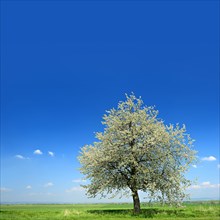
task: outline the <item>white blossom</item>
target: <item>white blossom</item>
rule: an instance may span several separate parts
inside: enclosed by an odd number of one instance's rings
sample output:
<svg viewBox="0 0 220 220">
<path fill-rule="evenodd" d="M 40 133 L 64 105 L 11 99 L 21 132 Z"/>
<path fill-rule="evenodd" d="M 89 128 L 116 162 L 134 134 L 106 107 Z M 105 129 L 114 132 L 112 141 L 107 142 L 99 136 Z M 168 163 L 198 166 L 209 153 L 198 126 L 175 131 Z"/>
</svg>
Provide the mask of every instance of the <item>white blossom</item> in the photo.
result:
<svg viewBox="0 0 220 220">
<path fill-rule="evenodd" d="M 102 124 L 105 126 L 104 132 L 100 132 L 96 133 L 97 142 L 95 142 L 91 145 L 86 145 L 81 148 L 81 154 L 78 159 L 82 165 L 81 171 L 90 182 L 90 183 L 84 186 L 87 191 L 88 196 L 95 197 L 98 193 L 102 196 L 106 196 L 106 194 L 116 192 L 116 194 L 122 191 L 126 193 L 131 192 L 134 200 L 134 210 L 139 200 L 138 195 L 138 190 L 146 192 L 151 199 L 159 200 L 163 202 L 178 204 L 186 197 L 184 190 L 190 185 L 190 181 L 185 178 L 184 174 L 195 161 L 195 151 L 192 150 L 193 141 L 186 132 L 185 124 L 181 127 L 178 125 L 165 125 L 162 120 L 158 118 L 158 112 L 153 106 L 145 107 L 141 98 L 136 98 L 133 94 L 129 96 L 126 95 L 127 100 L 124 102 L 119 102 L 117 109 L 112 109 L 104 115 Z"/>
</svg>

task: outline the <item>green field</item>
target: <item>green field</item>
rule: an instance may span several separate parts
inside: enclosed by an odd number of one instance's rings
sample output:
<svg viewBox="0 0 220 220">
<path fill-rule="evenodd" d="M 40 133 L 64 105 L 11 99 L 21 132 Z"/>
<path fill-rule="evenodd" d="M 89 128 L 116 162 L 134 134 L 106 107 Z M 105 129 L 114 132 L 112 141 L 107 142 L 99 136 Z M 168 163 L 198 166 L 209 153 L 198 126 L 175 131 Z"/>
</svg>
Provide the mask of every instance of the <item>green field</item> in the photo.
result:
<svg viewBox="0 0 220 220">
<path fill-rule="evenodd" d="M 51 220 L 55 219 L 64 220 L 64 219 L 68 220 L 72 219 L 73 220 L 112 220 L 145 219 L 175 219 L 179 220 L 182 219 L 215 220 L 220 220 L 220 204 L 216 200 L 211 202 L 198 202 L 184 203 L 182 208 L 174 208 L 166 206 L 159 206 L 157 205 L 149 206 L 146 204 L 142 204 L 142 213 L 137 216 L 133 214 L 132 209 L 132 204 L 73 204 L 75 205 L 67 204 L 57 204 L 19 205 L 1 205 L 0 214 L 0 219 L 5 220 L 24 220 L 28 219 L 33 220 Z"/>
</svg>

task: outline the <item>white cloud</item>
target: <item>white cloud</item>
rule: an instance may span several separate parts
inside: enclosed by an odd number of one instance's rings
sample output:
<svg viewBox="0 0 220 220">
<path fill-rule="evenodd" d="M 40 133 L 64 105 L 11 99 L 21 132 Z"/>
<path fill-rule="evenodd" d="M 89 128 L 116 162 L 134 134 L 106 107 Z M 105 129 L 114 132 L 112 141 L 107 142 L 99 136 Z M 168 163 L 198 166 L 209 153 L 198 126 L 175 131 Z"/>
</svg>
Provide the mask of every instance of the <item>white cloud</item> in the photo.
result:
<svg viewBox="0 0 220 220">
<path fill-rule="evenodd" d="M 21 155 L 15 155 L 15 158 L 20 159 L 25 159 L 25 157 Z"/>
<path fill-rule="evenodd" d="M 86 182 L 86 180 L 80 179 L 73 179 L 72 182 L 77 183 L 81 183 Z"/>
<path fill-rule="evenodd" d="M 41 150 L 38 149 L 33 152 L 33 153 L 37 155 L 42 155 L 43 154 Z"/>
<path fill-rule="evenodd" d="M 197 165 L 192 165 L 193 168 L 197 168 Z"/>
<path fill-rule="evenodd" d="M 204 157 L 203 156 L 202 161 L 215 161 L 217 159 L 213 156 L 208 156 L 210 157 Z"/>
<path fill-rule="evenodd" d="M 69 193 L 74 192 L 80 191 L 84 191 L 84 188 L 79 186 L 75 187 L 73 187 L 69 189 L 68 188 L 65 192 Z"/>
<path fill-rule="evenodd" d="M 210 184 L 210 182 L 208 181 L 206 182 L 202 182 L 201 185 L 204 186 L 209 186 Z"/>
<path fill-rule="evenodd" d="M 192 185 L 188 188 L 191 189 L 200 189 L 202 187 L 199 185 Z"/>
<path fill-rule="evenodd" d="M 48 155 L 51 155 L 49 156 L 54 157 L 54 153 L 50 151 L 48 151 Z"/>
<path fill-rule="evenodd" d="M 32 186 L 31 185 L 27 185 L 26 188 L 27 189 L 32 189 Z"/>
<path fill-rule="evenodd" d="M 1 187 L 0 190 L 0 192 L 8 192 L 12 191 L 12 189 L 4 187 Z"/>
<path fill-rule="evenodd" d="M 199 189 L 214 188 L 219 188 L 220 186 L 220 184 L 211 184 L 210 181 L 205 181 L 207 182 L 203 182 L 199 184 L 193 185 L 190 186 L 189 189 Z"/>
<path fill-rule="evenodd" d="M 44 187 L 51 187 L 55 185 L 51 182 L 49 182 L 45 184 Z"/>
</svg>

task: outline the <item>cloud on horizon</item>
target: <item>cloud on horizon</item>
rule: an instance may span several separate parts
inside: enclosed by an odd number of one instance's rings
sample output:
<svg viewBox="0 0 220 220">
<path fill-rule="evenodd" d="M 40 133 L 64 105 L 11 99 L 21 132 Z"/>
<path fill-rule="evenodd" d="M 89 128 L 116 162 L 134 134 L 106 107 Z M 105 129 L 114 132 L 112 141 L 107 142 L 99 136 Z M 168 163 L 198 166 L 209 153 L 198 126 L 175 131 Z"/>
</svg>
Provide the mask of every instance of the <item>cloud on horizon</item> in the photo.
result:
<svg viewBox="0 0 220 220">
<path fill-rule="evenodd" d="M 75 192 L 84 191 L 84 188 L 83 187 L 77 186 L 78 187 L 73 187 L 64 191 L 67 193 L 70 193 Z"/>
<path fill-rule="evenodd" d="M 55 185 L 51 182 L 46 183 L 44 186 L 45 187 L 48 188 L 46 187 L 51 187 Z"/>
<path fill-rule="evenodd" d="M 48 155 L 52 157 L 54 157 L 54 152 L 50 151 L 48 151 Z"/>
<path fill-rule="evenodd" d="M 83 179 L 73 179 L 72 182 L 75 183 L 85 183 L 87 181 Z"/>
<path fill-rule="evenodd" d="M 219 188 L 220 186 L 220 184 L 211 184 L 210 181 L 205 181 L 207 182 L 203 182 L 200 184 L 191 185 L 189 188 L 190 189 L 199 189 L 214 188 Z"/>
<path fill-rule="evenodd" d="M 1 187 L 0 190 L 0 192 L 8 192 L 12 191 L 12 189 L 4 187 Z"/>
<path fill-rule="evenodd" d="M 204 157 L 200 160 L 205 161 L 213 161 L 217 160 L 214 156 L 210 156 L 208 157 Z"/>
<path fill-rule="evenodd" d="M 34 151 L 33 154 L 40 155 L 42 155 L 43 154 L 41 150 L 38 149 Z"/>
<path fill-rule="evenodd" d="M 24 156 L 20 155 L 15 155 L 15 158 L 24 160 L 25 159 L 26 159 Z"/>
</svg>

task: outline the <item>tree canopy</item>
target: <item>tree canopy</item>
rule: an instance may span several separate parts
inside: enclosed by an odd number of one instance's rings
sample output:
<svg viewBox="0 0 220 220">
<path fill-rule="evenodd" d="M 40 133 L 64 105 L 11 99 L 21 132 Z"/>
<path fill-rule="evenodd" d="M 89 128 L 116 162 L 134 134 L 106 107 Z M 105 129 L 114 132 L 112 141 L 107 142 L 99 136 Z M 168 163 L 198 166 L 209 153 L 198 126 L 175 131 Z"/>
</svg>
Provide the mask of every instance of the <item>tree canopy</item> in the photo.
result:
<svg viewBox="0 0 220 220">
<path fill-rule="evenodd" d="M 145 106 L 141 98 L 136 98 L 134 94 L 129 95 L 131 96 L 126 95 L 126 100 L 123 102 L 119 102 L 117 109 L 110 109 L 103 117 L 104 131 L 95 133 L 98 141 L 90 145 L 86 145 L 81 148 L 79 159 L 81 166 L 80 170 L 91 183 L 84 186 L 86 188 L 88 196 L 93 197 L 98 195 L 105 196 L 108 194 L 116 194 L 120 192 L 129 193 L 132 195 L 134 204 L 134 213 L 140 213 L 140 203 L 138 191 L 146 192 L 150 199 L 177 205 L 186 197 L 185 190 L 191 183 L 186 178 L 184 174 L 195 160 L 195 152 L 193 149 L 193 141 L 187 133 L 185 125 L 182 126 L 169 124 L 165 125 L 163 121 L 158 118 L 158 111 L 152 106 Z"/>
</svg>

